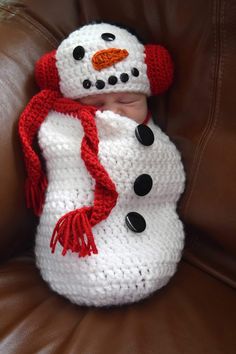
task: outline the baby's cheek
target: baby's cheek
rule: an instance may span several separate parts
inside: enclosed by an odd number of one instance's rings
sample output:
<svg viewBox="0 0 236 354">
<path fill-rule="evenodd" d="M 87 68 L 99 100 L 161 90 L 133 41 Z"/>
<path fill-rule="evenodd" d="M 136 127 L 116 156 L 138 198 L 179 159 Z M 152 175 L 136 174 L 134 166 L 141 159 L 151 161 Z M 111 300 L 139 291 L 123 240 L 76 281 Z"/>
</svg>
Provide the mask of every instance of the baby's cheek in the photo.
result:
<svg viewBox="0 0 236 354">
<path fill-rule="evenodd" d="M 143 123 L 143 122 L 146 118 L 147 114 L 147 110 L 143 107 L 140 107 L 131 109 L 130 108 L 129 115 L 127 115 L 127 116 L 135 121 L 139 124 Z"/>
</svg>

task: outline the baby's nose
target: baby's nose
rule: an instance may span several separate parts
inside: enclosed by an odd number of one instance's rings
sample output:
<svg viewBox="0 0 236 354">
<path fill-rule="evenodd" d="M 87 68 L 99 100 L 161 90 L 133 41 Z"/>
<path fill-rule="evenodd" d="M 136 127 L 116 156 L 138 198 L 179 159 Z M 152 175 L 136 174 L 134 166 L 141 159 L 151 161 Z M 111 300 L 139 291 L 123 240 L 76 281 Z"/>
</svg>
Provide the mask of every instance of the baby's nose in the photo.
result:
<svg viewBox="0 0 236 354">
<path fill-rule="evenodd" d="M 109 110 L 113 112 L 113 113 L 120 114 L 121 112 L 120 113 L 120 109 L 119 105 L 113 104 L 108 104 L 110 103 L 103 105 L 102 107 L 102 111 Z"/>
</svg>

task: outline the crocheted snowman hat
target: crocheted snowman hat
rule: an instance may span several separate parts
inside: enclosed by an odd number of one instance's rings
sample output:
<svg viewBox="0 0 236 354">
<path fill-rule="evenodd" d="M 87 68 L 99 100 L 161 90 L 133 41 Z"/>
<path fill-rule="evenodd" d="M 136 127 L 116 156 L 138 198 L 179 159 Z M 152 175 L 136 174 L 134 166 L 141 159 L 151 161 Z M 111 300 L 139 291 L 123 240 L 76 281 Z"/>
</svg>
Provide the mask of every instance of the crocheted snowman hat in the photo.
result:
<svg viewBox="0 0 236 354">
<path fill-rule="evenodd" d="M 78 99 L 87 96 L 101 93 L 120 92 L 138 92 L 146 94 L 147 96 L 159 94 L 167 90 L 172 81 L 173 75 L 173 64 L 170 56 L 167 50 L 163 47 L 159 45 L 144 45 L 140 43 L 136 36 L 125 29 L 109 23 L 95 23 L 86 25 L 71 33 L 60 45 L 57 50 L 43 56 L 36 65 L 36 79 L 41 89 L 49 89 L 59 91 L 65 97 L 73 99 Z"/>
</svg>

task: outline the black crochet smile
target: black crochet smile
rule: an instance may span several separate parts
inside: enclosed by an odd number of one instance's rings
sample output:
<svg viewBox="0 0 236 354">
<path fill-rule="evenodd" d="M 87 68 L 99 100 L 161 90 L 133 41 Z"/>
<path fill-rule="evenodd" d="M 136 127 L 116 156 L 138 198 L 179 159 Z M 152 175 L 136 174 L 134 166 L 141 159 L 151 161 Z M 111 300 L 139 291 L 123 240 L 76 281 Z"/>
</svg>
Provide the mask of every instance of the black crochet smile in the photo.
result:
<svg viewBox="0 0 236 354">
<path fill-rule="evenodd" d="M 119 80 L 123 83 L 124 83 L 128 82 L 130 78 L 129 74 L 125 73 L 122 73 L 119 78 L 113 75 L 108 78 L 107 83 L 107 84 L 111 86 L 115 86 L 119 81 Z M 100 80 L 98 79 L 95 83 L 95 85 L 88 79 L 87 79 L 83 81 L 83 86 L 85 89 L 89 89 L 93 86 L 94 86 L 99 90 L 101 90 L 106 86 L 106 82 L 104 80 Z M 137 77 L 139 76 L 139 70 L 136 68 L 132 68 L 131 72 L 132 76 Z"/>
</svg>

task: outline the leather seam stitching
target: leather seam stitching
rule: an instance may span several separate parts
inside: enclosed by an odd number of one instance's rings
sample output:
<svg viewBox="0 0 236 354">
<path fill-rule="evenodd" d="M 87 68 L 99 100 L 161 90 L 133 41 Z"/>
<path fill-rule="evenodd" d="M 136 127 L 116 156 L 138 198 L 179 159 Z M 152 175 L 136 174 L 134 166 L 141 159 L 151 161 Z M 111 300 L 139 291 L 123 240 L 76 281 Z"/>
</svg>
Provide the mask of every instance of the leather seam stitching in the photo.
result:
<svg viewBox="0 0 236 354">
<path fill-rule="evenodd" d="M 32 27 L 37 30 L 37 32 L 43 36 L 52 46 L 54 48 L 58 45 L 59 41 L 41 24 L 37 21 L 31 17 L 16 10 L 14 12 L 14 7 L 12 6 L 7 8 L 1 5 L 0 4 L 0 9 L 10 14 L 14 15 Z"/>
<path fill-rule="evenodd" d="M 225 0 L 219 0 L 214 3 L 219 3 L 215 10 L 216 22 L 214 32 L 214 36 L 215 60 L 213 60 L 212 68 L 214 73 L 212 86 L 211 101 L 211 105 L 209 111 L 208 119 L 206 123 L 205 127 L 199 140 L 196 148 L 195 157 L 194 155 L 191 171 L 189 177 L 190 182 L 188 187 L 190 191 L 188 196 L 185 201 L 184 205 L 181 209 L 184 216 L 186 219 L 194 189 L 198 179 L 201 163 L 203 159 L 203 156 L 207 146 L 213 135 L 218 121 L 219 115 L 219 100 L 221 92 L 222 80 L 222 74 L 220 74 L 223 68 L 223 63 L 222 50 L 223 46 L 222 33 L 222 27 L 224 19 L 224 6 Z M 217 46 L 217 41 L 219 38 L 219 43 Z M 223 6 L 220 5 L 223 1 Z"/>
</svg>

